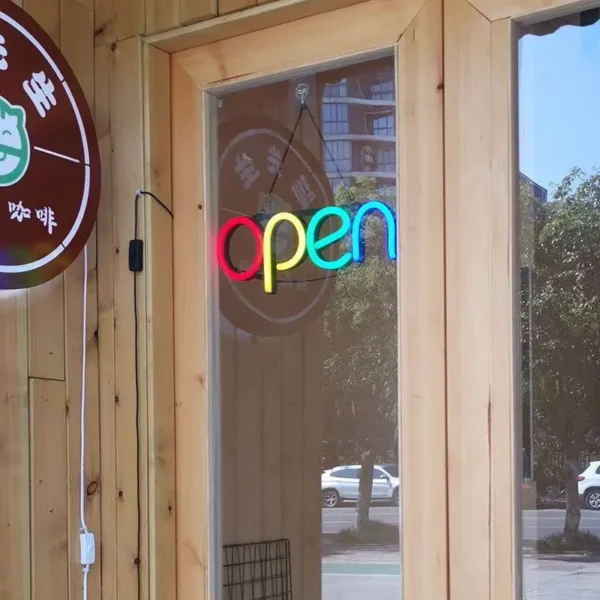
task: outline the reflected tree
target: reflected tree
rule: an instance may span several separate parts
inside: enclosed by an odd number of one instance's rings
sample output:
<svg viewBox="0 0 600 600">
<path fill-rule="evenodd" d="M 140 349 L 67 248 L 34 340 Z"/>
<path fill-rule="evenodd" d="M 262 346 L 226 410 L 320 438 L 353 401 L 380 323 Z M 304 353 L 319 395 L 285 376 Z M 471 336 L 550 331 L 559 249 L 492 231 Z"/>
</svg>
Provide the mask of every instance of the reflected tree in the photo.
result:
<svg viewBox="0 0 600 600">
<path fill-rule="evenodd" d="M 532 341 L 535 441 L 536 451 L 541 452 L 546 463 L 561 461 L 567 506 L 564 528 L 565 543 L 571 543 L 578 533 L 581 516 L 578 491 L 581 455 L 597 451 L 600 435 L 600 173 L 585 174 L 579 169 L 573 169 L 556 188 L 553 200 L 545 203 L 527 196 L 527 190 L 521 189 L 521 207 L 533 206 L 532 231 L 522 230 L 522 257 L 533 266 L 533 292 L 530 298 L 533 322 Z"/>
<path fill-rule="evenodd" d="M 384 252 L 385 224 L 383 219 L 373 217 L 366 220 L 364 235 L 367 260 L 361 265 L 348 267 L 338 273 L 334 295 L 329 304 L 325 317 L 326 358 L 325 363 L 325 383 L 327 399 L 325 414 L 325 460 L 332 466 L 341 462 L 361 462 L 361 472 L 357 510 L 357 527 L 368 521 L 373 481 L 373 466 L 376 461 L 397 461 L 398 392 L 397 357 L 397 263 L 389 260 Z M 334 201 L 339 205 L 349 205 L 378 197 L 395 209 L 395 197 L 382 198 L 377 189 L 375 179 L 357 178 L 351 189 L 339 188 Z"/>
</svg>

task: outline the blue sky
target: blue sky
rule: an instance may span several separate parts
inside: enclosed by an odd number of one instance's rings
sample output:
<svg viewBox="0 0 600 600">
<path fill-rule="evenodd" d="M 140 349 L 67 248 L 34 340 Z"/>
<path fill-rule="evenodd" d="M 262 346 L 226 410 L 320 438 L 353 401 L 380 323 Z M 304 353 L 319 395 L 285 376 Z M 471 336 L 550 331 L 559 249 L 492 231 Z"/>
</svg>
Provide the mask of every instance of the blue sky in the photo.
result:
<svg viewBox="0 0 600 600">
<path fill-rule="evenodd" d="M 541 37 L 528 35 L 520 40 L 519 53 L 519 133 L 520 171 L 550 191 L 552 182 L 559 182 L 574 165 L 587 171 L 600 166 L 600 22 L 588 27 L 566 26 L 549 35 Z"/>
</svg>

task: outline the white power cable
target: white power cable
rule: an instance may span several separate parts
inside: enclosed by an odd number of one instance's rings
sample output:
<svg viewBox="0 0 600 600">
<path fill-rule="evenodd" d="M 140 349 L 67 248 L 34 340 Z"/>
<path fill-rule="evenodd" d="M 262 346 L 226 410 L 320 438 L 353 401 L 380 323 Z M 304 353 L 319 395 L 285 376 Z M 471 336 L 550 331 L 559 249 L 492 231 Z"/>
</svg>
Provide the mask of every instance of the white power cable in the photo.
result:
<svg viewBox="0 0 600 600">
<path fill-rule="evenodd" d="M 83 301 L 82 311 L 82 358 L 81 381 L 81 410 L 80 433 L 81 440 L 80 457 L 80 561 L 83 567 L 83 600 L 88 600 L 88 576 L 91 564 L 95 563 L 95 542 L 93 533 L 89 532 L 85 518 L 85 439 L 86 383 L 87 307 L 88 266 L 87 243 L 84 247 Z"/>
<path fill-rule="evenodd" d="M 86 362 L 87 330 L 87 294 L 88 270 L 87 243 L 84 247 L 84 263 L 83 286 L 83 303 L 82 326 L 82 358 L 81 381 L 81 426 L 80 430 L 81 436 L 80 463 L 80 529 L 81 533 L 89 533 L 85 518 L 85 501 L 84 494 L 85 472 L 85 419 L 86 397 Z"/>
</svg>

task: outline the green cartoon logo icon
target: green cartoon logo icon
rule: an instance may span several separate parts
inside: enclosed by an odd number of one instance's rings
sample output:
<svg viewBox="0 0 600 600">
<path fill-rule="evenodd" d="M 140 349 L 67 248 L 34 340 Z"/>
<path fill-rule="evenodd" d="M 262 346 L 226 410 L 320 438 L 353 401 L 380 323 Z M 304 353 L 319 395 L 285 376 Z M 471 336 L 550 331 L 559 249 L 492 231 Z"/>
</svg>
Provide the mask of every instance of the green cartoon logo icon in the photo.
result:
<svg viewBox="0 0 600 600">
<path fill-rule="evenodd" d="M 5 187 L 13 185 L 21 179 L 27 170 L 30 157 L 30 145 L 26 127 L 26 113 L 22 107 L 13 105 L 0 96 L 0 187 Z"/>
</svg>

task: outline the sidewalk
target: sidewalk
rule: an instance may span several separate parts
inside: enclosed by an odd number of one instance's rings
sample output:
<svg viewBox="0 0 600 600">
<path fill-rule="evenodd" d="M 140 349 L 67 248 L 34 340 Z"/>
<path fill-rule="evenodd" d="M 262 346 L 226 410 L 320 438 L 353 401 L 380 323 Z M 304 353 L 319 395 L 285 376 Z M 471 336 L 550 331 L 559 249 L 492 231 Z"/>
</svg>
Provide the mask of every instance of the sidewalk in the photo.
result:
<svg viewBox="0 0 600 600">
<path fill-rule="evenodd" d="M 327 544 L 322 561 L 323 579 L 323 600 L 365 600 L 400 600 L 401 577 L 400 551 L 392 546 L 353 547 L 349 546 L 343 547 Z M 526 555 L 524 559 L 523 578 L 524 600 L 598 600 L 600 596 L 600 556 L 590 557 L 574 555 L 538 556 Z"/>
</svg>

